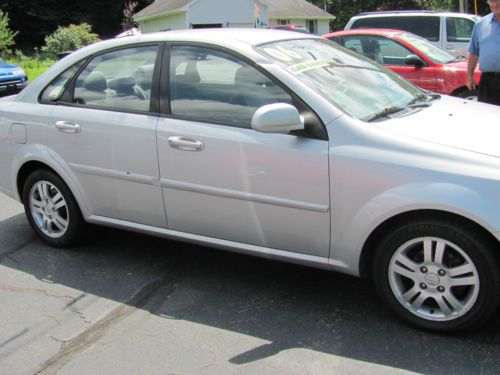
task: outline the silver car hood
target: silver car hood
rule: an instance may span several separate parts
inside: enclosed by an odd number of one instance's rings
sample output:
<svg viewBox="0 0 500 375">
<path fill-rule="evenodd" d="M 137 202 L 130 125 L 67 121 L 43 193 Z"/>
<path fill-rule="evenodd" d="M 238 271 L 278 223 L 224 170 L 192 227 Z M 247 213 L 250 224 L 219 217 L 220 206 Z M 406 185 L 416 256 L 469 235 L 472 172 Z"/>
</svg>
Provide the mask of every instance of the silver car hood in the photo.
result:
<svg viewBox="0 0 500 375">
<path fill-rule="evenodd" d="M 407 116 L 374 123 L 380 128 L 400 135 L 433 143 L 493 156 L 500 157 L 500 107 L 446 96 L 442 96 L 439 100 L 429 107 L 420 110 Z"/>
</svg>

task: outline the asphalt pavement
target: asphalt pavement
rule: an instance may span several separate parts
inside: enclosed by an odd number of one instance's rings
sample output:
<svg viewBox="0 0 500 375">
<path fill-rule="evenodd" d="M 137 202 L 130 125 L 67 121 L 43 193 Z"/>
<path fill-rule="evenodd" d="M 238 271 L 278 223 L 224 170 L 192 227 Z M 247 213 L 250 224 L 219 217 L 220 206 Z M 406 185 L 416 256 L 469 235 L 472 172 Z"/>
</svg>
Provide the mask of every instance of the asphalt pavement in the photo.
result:
<svg viewBox="0 0 500 375">
<path fill-rule="evenodd" d="M 412 328 L 399 321 L 379 300 L 370 281 L 334 273 L 272 261 L 106 228 L 91 226 L 82 244 L 69 249 L 53 249 L 40 242 L 29 227 L 20 204 L 0 193 L 0 374 L 218 374 L 447 374 L 500 374 L 500 312 L 480 330 L 453 335 L 437 335 Z"/>
</svg>

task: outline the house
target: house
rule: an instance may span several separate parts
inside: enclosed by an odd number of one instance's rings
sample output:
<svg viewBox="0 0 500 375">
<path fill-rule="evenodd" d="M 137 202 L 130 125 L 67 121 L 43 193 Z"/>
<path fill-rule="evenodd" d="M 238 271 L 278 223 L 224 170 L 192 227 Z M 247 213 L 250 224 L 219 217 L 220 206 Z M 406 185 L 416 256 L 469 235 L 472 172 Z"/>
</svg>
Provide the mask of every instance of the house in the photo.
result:
<svg viewBox="0 0 500 375">
<path fill-rule="evenodd" d="M 286 24 L 296 24 L 306 26 L 310 32 L 321 35 L 329 32 L 329 22 L 335 17 L 305 0 L 168 0 L 155 0 L 154 2 L 134 15 L 134 19 L 143 33 L 170 30 L 197 28 L 224 28 L 228 27 L 259 28 L 265 28 L 271 25 Z"/>
</svg>

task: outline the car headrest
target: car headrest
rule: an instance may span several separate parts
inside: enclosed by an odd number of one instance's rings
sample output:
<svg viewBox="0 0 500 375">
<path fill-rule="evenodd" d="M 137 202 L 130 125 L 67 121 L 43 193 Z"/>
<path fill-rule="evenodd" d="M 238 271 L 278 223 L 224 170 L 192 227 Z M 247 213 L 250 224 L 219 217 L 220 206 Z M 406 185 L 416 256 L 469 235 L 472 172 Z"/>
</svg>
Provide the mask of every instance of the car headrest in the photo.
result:
<svg viewBox="0 0 500 375">
<path fill-rule="evenodd" d="M 127 94 L 133 92 L 133 87 L 135 86 L 136 82 L 134 77 L 130 75 L 126 75 L 122 76 L 119 76 L 114 78 L 110 80 L 108 84 L 109 88 L 115 90 L 118 94 L 123 93 Z"/>
<path fill-rule="evenodd" d="M 107 88 L 107 82 L 105 77 L 103 73 L 99 71 L 93 71 L 85 78 L 84 83 L 83 85 L 85 89 L 93 91 L 105 91 Z"/>
<path fill-rule="evenodd" d="M 147 65 L 143 65 L 137 68 L 135 75 L 136 83 L 143 88 L 147 88 L 151 86 L 152 85 L 152 81 L 154 68 L 154 64 L 151 64 Z"/>
</svg>

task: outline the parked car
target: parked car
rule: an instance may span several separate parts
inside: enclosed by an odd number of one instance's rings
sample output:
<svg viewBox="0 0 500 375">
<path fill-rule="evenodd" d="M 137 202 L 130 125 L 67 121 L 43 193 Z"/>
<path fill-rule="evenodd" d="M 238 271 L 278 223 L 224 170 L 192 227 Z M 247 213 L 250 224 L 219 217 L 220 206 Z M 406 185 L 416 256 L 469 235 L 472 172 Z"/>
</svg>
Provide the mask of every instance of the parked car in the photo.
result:
<svg viewBox="0 0 500 375">
<path fill-rule="evenodd" d="M 293 31 L 303 33 L 309 33 L 309 30 L 303 25 L 290 24 L 286 24 L 284 25 L 271 25 L 267 27 L 270 29 L 280 30 Z"/>
<path fill-rule="evenodd" d="M 23 89 L 28 83 L 28 78 L 27 76 L 21 67 L 9 64 L 6 63 L 0 60 L 0 94 L 9 93 L 16 93 Z"/>
<path fill-rule="evenodd" d="M 372 278 L 382 299 L 403 319 L 422 328 L 439 331 L 452 331 L 484 324 L 496 310 L 500 297 L 500 152 L 498 147 L 500 107 L 424 92 L 383 67 L 328 40 L 310 35 L 251 29 L 173 31 L 109 40 L 80 49 L 58 62 L 17 95 L 0 99 L 0 191 L 23 202 L 29 224 L 41 239 L 52 246 L 66 247 L 77 241 L 88 222 L 202 244 L 218 248 Z"/>
<path fill-rule="evenodd" d="M 428 42 L 427 40 L 410 33 L 396 30 L 372 29 L 357 29 L 330 33 L 323 36 L 371 59 L 385 66 L 421 88 L 429 91 L 471 99 L 477 99 L 477 92 L 469 90 L 466 85 L 467 71 L 467 58 L 454 56 Z M 475 74 L 475 81 L 479 82 L 481 72 L 477 68 Z"/>
<path fill-rule="evenodd" d="M 456 56 L 468 56 L 467 50 L 474 25 L 481 17 L 469 14 L 448 12 L 422 11 L 386 11 L 384 12 L 365 12 L 351 18 L 346 25 L 345 30 L 364 28 L 378 28 L 402 30 L 415 34 L 427 39 L 437 46 Z"/>
</svg>

